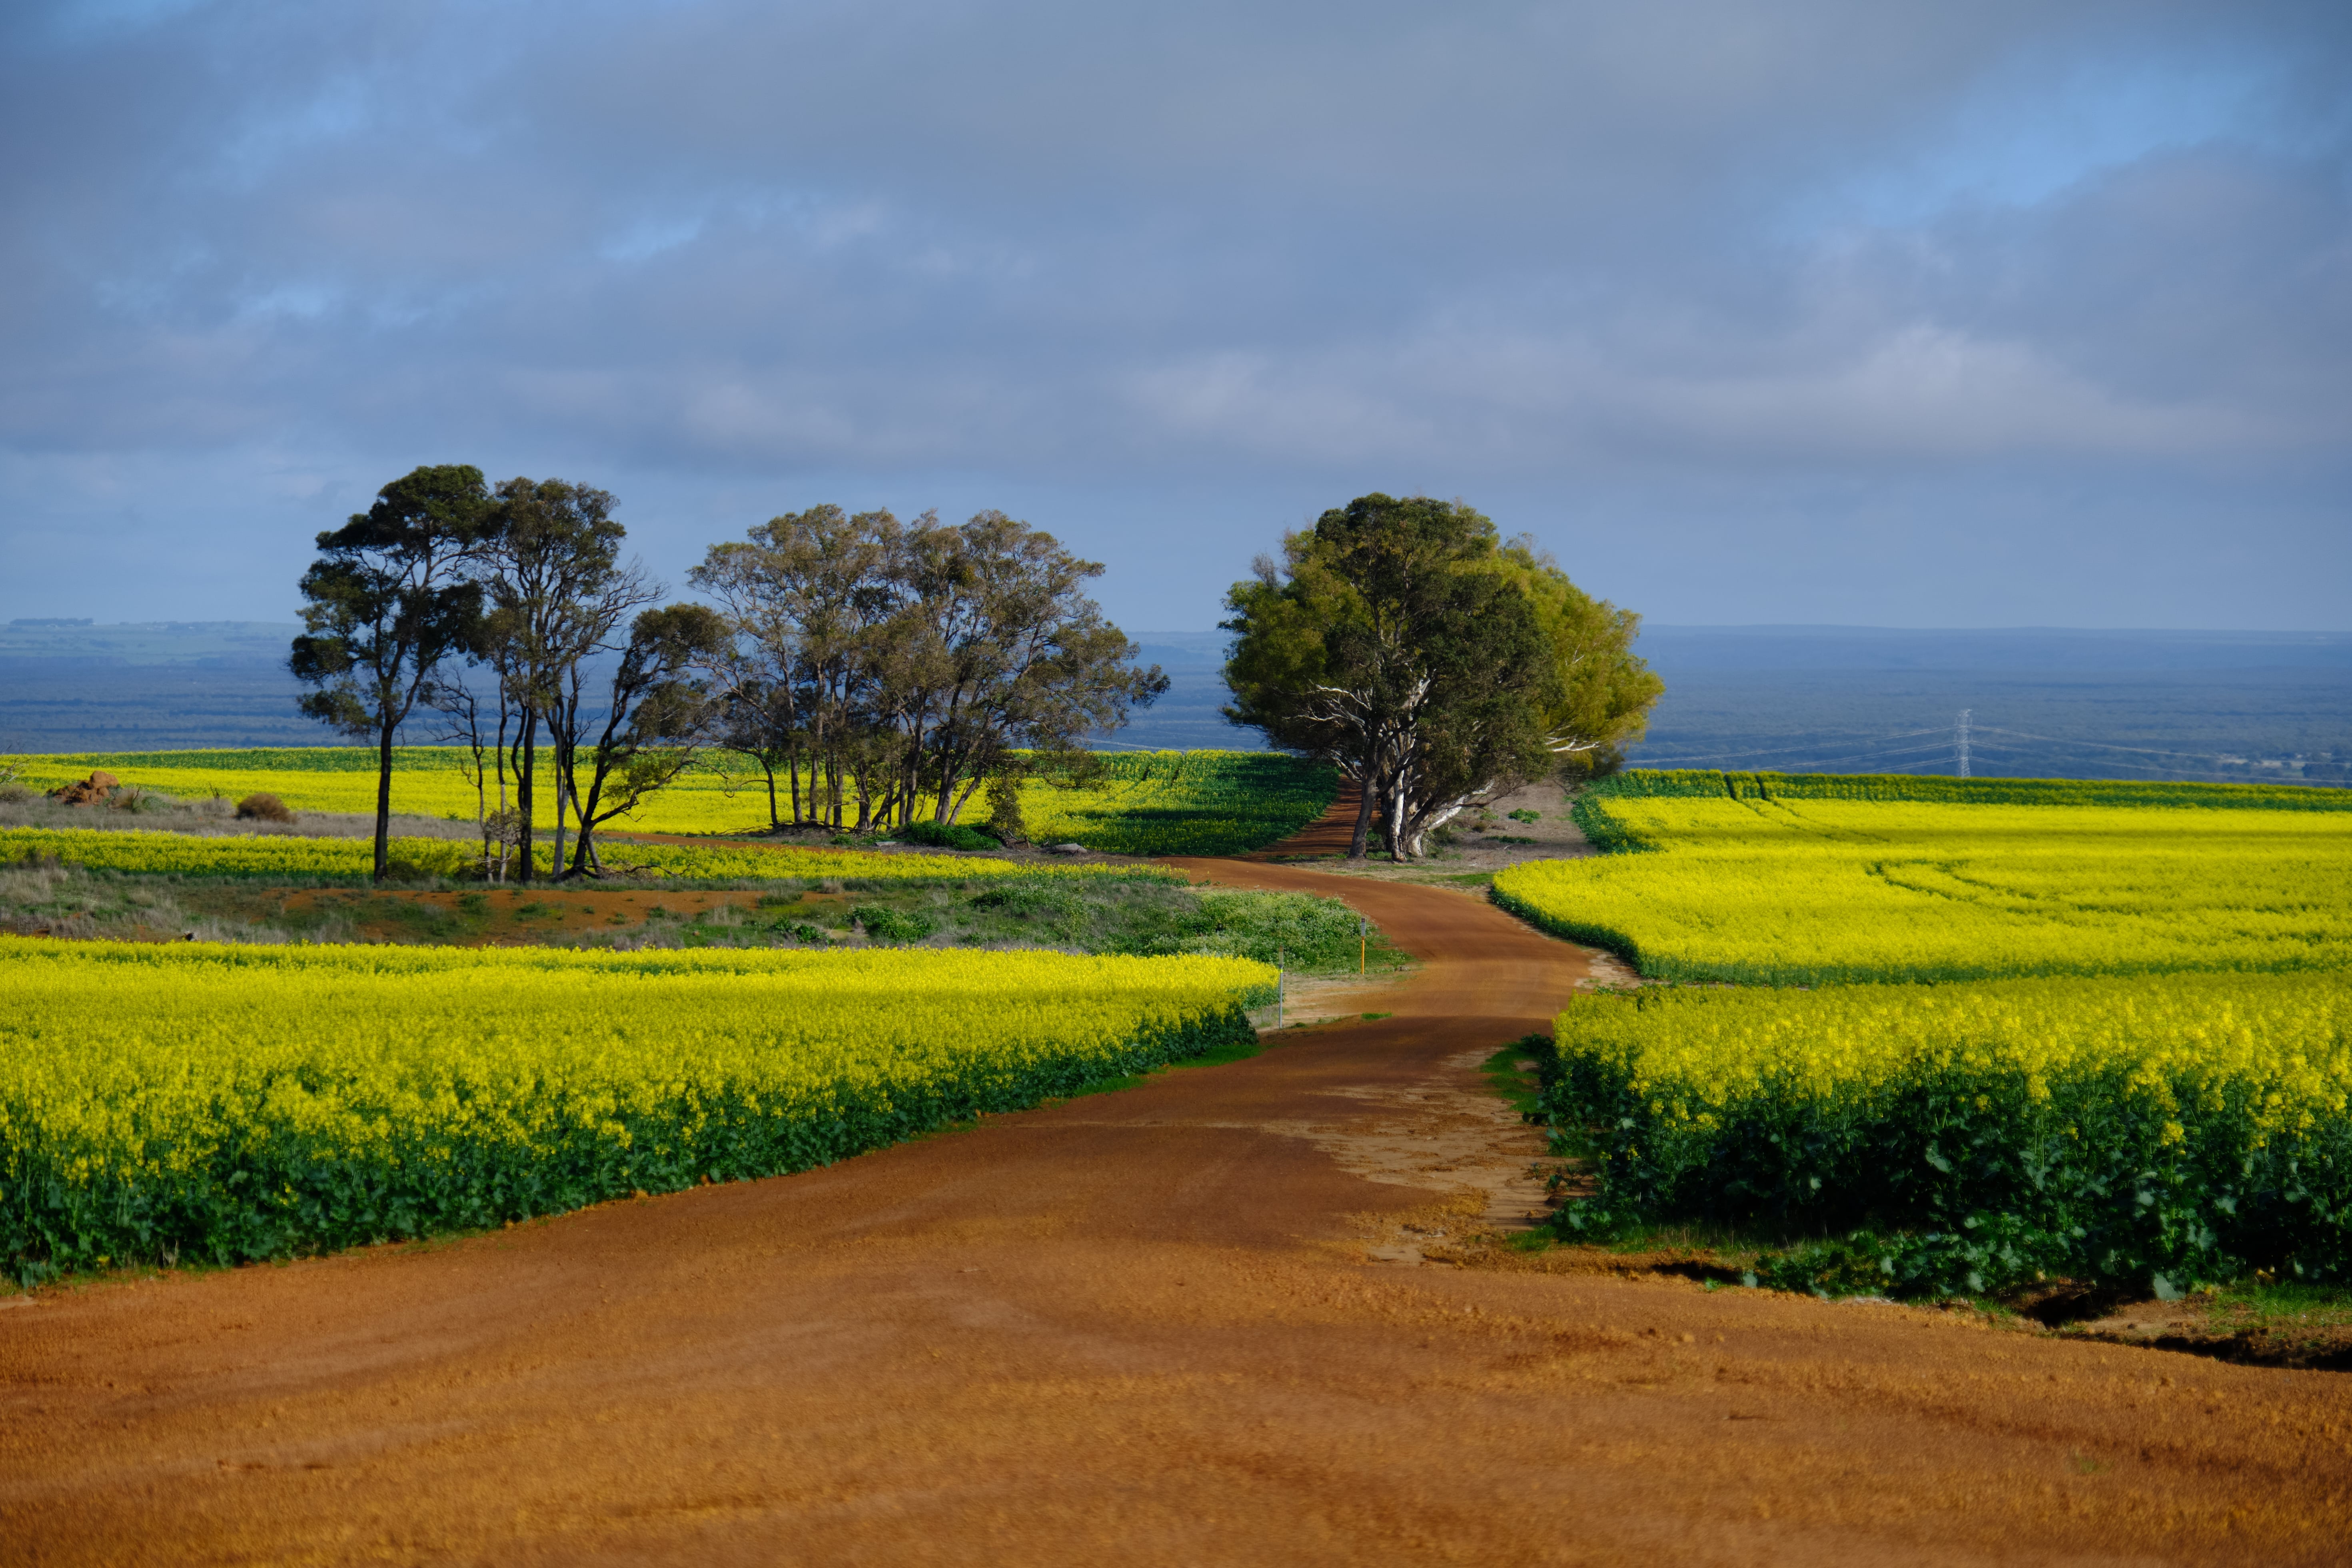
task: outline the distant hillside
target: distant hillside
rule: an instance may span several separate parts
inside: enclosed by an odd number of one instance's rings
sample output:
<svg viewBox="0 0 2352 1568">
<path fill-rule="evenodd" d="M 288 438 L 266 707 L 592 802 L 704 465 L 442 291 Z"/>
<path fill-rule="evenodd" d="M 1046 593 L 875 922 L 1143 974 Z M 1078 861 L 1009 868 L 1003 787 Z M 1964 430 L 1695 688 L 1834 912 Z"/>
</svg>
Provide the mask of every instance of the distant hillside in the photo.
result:
<svg viewBox="0 0 2352 1568">
<path fill-rule="evenodd" d="M 89 620 L 16 619 L 0 625 L 0 660 L 58 659 L 140 667 L 221 663 L 283 663 L 291 638 L 302 630 L 299 624 L 237 621 L 94 624 Z"/>
<path fill-rule="evenodd" d="M 1639 649 L 1667 679 L 1667 692 L 1633 761 L 1643 765 L 1797 771 L 1951 773 L 1957 769 L 1957 715 L 1971 710 L 1971 771 L 1986 775 L 2352 784 L 2352 635 L 2076 630 L 1925 631 L 1801 626 L 1695 627 L 1645 626 Z M 293 711 L 296 687 L 282 664 L 296 625 L 229 621 L 120 625 L 17 620 L 0 626 L 0 751 L 58 752 L 320 743 L 328 734 Z M 1159 663 L 1172 679 L 1167 697 L 1097 743 L 1110 748 L 1258 749 L 1259 737 L 1222 721 L 1223 633 L 1137 632 L 1144 663 Z"/>
<path fill-rule="evenodd" d="M 332 734 L 294 711 L 299 687 L 284 668 L 289 645 L 301 628 L 294 623 L 184 622 L 105 625 L 84 621 L 18 620 L 0 625 L 0 752 L 104 752 L 329 743 Z M 1259 750 L 1259 737 L 1225 724 L 1216 710 L 1228 699 L 1219 675 L 1226 637 L 1214 633 L 1142 634 L 1143 663 L 1159 663 L 1171 677 L 1171 693 L 1104 744 L 1119 748 Z"/>
<path fill-rule="evenodd" d="M 1639 648 L 1668 683 L 1645 740 L 1631 755 L 1637 764 L 1808 772 L 1957 772 L 1958 714 L 1970 710 L 1970 771 L 1999 776 L 2346 784 L 2352 781 L 2352 634 L 2034 629 L 1966 631 L 1790 626 L 1721 627 L 1645 626 Z"/>
<path fill-rule="evenodd" d="M 283 664 L 299 625 L 242 621 L 117 624 L 20 619 L 0 625 L 0 750 L 26 752 L 319 743 L 329 736 L 320 725 L 298 715 L 292 704 L 297 687 Z"/>
</svg>

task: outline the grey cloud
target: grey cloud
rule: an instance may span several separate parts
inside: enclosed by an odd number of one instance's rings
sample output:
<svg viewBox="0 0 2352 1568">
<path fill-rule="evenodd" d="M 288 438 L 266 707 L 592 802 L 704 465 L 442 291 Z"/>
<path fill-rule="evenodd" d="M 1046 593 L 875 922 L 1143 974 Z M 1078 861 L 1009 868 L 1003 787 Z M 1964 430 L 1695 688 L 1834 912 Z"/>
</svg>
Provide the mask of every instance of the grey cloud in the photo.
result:
<svg viewBox="0 0 2352 1568">
<path fill-rule="evenodd" d="M 211 515 L 288 518 L 421 459 L 551 467 L 649 494 L 772 495 L 740 520 L 812 500 L 815 481 L 895 488 L 901 507 L 949 491 L 1086 495 L 1100 555 L 1177 489 L 1225 517 L 1213 547 L 1244 562 L 1303 496 L 1412 485 L 1518 496 L 1571 531 L 1585 487 L 1694 540 L 1747 509 L 1815 506 L 1823 540 L 1868 512 L 1839 482 L 1854 474 L 1999 518 L 2024 470 L 2075 493 L 2120 498 L 2150 468 L 2212 475 L 2281 461 L 2301 478 L 2262 493 L 2282 540 L 2343 495 L 2352 224 L 2345 20 L 2323 5 L 1209 5 L 898 4 L 200 5 L 17 14 L 0 34 L 2 159 L 0 493 L 10 549 L 114 507 L 142 484 L 226 486 Z M 2226 60 L 2233 76 L 2170 121 L 2147 92 Z M 2102 93 L 2136 94 L 2104 138 L 2068 135 Z M 1900 552 L 1846 571 L 1855 587 L 1905 569 Z M 1206 604 L 1155 611 L 1161 625 L 1204 624 Z M 1977 616 L 2016 614 L 1990 589 Z"/>
</svg>

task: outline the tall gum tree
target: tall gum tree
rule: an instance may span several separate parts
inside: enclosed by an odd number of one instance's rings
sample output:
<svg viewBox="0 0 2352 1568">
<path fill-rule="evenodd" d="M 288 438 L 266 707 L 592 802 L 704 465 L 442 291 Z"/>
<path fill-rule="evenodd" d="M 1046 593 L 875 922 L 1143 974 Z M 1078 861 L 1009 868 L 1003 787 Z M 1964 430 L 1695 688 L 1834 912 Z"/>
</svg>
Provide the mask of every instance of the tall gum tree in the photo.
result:
<svg viewBox="0 0 2352 1568">
<path fill-rule="evenodd" d="M 802 820 L 800 769 L 808 766 L 808 816 L 842 827 L 845 803 L 855 801 L 857 828 L 918 817 L 953 823 L 984 778 L 1009 766 L 1009 752 L 1023 746 L 1059 752 L 1124 722 L 1130 708 L 1151 702 L 1168 685 L 1160 670 L 1133 668 L 1134 647 L 1082 590 L 1104 568 L 1069 554 L 1052 536 L 992 510 L 950 526 L 928 511 L 904 523 L 886 510 L 854 515 L 826 504 L 753 527 L 746 540 L 714 545 L 688 580 L 725 606 L 730 638 L 706 670 L 725 732 L 766 772 L 772 785 L 781 763 L 795 823 Z"/>
<path fill-rule="evenodd" d="M 488 640 L 497 648 L 495 662 L 520 720 L 510 755 L 516 779 L 519 848 L 518 880 L 534 879 L 535 799 L 541 728 L 556 731 L 557 832 L 552 869 L 560 874 L 570 758 L 563 744 L 566 714 L 578 721 L 579 668 L 627 614 L 653 596 L 632 584 L 618 586 L 631 574 L 618 562 L 625 529 L 611 516 L 614 502 L 609 491 L 563 480 L 519 478 L 501 482 L 485 561 L 489 599 Z"/>
<path fill-rule="evenodd" d="M 297 698 L 300 711 L 345 733 L 377 745 L 379 768 L 372 876 L 380 882 L 388 875 L 393 754 L 400 729 L 431 688 L 443 660 L 471 649 L 478 637 L 483 593 L 468 573 L 496 520 L 481 470 L 467 465 L 419 467 L 383 488 L 368 512 L 352 515 L 343 528 L 317 535 L 318 558 L 299 580 L 304 633 L 293 639 L 288 667 L 299 680 L 315 689 Z"/>
<path fill-rule="evenodd" d="M 1170 684 L 1159 668 L 1133 668 L 1134 647 L 1081 589 L 1106 568 L 1070 554 L 1052 535 L 989 510 L 955 527 L 931 526 L 908 531 L 903 568 L 908 679 L 898 683 L 899 729 L 907 743 L 901 792 L 909 821 L 927 795 L 933 821 L 953 823 L 975 791 L 1017 745 L 1055 751 L 1075 747 L 1085 735 L 1123 725 L 1130 708 L 1154 701 Z"/>
</svg>

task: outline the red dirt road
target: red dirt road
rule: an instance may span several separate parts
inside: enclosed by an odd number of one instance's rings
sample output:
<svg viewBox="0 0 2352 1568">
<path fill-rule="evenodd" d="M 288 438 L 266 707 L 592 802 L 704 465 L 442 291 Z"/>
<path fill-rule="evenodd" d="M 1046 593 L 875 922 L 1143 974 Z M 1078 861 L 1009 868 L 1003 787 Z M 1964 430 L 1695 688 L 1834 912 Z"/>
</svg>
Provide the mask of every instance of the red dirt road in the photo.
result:
<svg viewBox="0 0 2352 1568">
<path fill-rule="evenodd" d="M 2344 1379 L 1979 1330 L 1939 1314 L 1645 1281 L 1367 1263 L 1362 1216 L 1426 1205 L 1435 1194 L 1351 1175 L 1316 1135 L 1379 1120 L 1374 1106 L 1472 1089 L 1463 1060 L 1540 1024 L 1579 974 L 1579 954 L 1454 891 L 1202 862 L 1223 879 L 1336 891 L 1427 962 L 1392 994 L 1394 1018 L 1303 1032 L 1247 1062 L 1168 1073 L 1139 1089 L 1029 1112 L 805 1174 L 624 1204 L 454 1244 L 83 1289 L 0 1307 L 0 1563 L 1506 1563 L 2345 1562 L 2352 1534 L 2352 1402 Z"/>
</svg>

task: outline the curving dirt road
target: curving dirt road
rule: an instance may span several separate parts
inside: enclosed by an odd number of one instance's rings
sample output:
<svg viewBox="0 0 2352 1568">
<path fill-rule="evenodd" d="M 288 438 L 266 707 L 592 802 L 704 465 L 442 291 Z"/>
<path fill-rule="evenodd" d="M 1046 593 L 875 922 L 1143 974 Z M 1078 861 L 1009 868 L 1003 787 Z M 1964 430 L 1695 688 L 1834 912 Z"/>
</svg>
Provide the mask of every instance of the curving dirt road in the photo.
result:
<svg viewBox="0 0 2352 1568">
<path fill-rule="evenodd" d="M 1258 1058 L 1016 1116 L 806 1174 L 623 1204 L 458 1243 L 78 1290 L 0 1308 L 0 1563 L 319 1562 L 968 1563 L 2344 1562 L 2352 1531 L 2352 1400 L 2340 1375 L 2236 1368 L 2186 1357 L 1989 1331 L 1936 1313 L 1637 1280 L 1420 1267 L 1393 1239 L 1442 1228 L 1477 1205 L 1448 1191 L 1526 1146 L 1467 1065 L 1545 1019 L 1580 974 L 1580 955 L 1465 895 L 1268 866 L 1194 863 L 1221 880 L 1331 891 L 1360 905 L 1426 963 L 1370 1010 L 1392 1018 L 1295 1032 Z"/>
</svg>

